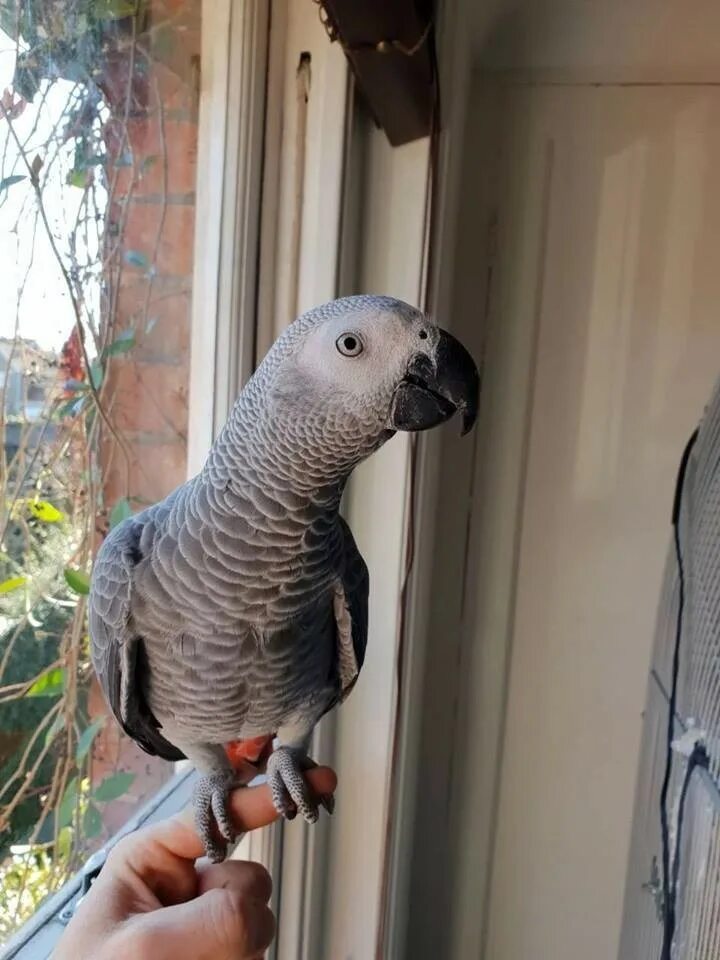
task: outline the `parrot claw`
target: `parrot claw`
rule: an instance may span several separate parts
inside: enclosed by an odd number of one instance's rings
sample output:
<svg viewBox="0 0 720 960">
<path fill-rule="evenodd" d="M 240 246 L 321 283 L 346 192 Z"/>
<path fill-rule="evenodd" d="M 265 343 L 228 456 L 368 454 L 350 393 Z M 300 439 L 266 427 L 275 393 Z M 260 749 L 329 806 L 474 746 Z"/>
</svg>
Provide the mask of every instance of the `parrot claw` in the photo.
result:
<svg viewBox="0 0 720 960">
<path fill-rule="evenodd" d="M 217 774 L 200 778 L 194 790 L 193 802 L 196 828 L 205 847 L 208 858 L 213 862 L 222 862 L 227 854 L 227 844 L 233 842 L 238 835 L 231 818 L 228 807 L 229 796 L 234 784 L 234 778 Z"/>
<path fill-rule="evenodd" d="M 317 797 L 309 786 L 303 773 L 317 765 L 300 749 L 280 745 L 271 755 L 267 762 L 266 775 L 274 806 L 280 815 L 291 821 L 299 813 L 309 823 L 316 823 L 319 815 L 318 805 L 321 804 L 331 814 L 335 799 L 331 797 Z"/>
</svg>

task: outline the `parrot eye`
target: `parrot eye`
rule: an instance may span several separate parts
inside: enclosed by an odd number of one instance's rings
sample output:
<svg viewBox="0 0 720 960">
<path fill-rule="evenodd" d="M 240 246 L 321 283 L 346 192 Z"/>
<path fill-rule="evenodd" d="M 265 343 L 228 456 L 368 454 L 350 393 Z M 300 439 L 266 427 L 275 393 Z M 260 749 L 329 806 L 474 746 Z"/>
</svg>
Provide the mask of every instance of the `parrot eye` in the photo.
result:
<svg viewBox="0 0 720 960">
<path fill-rule="evenodd" d="M 345 356 L 352 357 L 358 356 L 363 350 L 363 343 L 358 335 L 351 333 L 344 333 L 336 340 L 336 346 L 339 352 Z"/>
</svg>

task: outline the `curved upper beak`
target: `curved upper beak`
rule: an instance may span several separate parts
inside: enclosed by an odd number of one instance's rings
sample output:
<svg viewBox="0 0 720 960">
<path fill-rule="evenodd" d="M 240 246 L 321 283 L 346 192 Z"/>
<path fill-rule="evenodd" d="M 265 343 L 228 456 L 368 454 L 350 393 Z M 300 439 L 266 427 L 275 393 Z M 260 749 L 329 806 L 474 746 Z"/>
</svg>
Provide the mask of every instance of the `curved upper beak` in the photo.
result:
<svg viewBox="0 0 720 960">
<path fill-rule="evenodd" d="M 391 406 L 390 418 L 393 429 L 407 431 L 417 431 L 430 428 L 446 421 L 460 410 L 462 417 L 462 435 L 468 433 L 476 420 L 479 400 L 479 376 L 477 368 L 470 354 L 458 340 L 444 330 L 440 330 L 440 335 L 432 357 L 420 352 L 410 361 L 406 375 L 395 390 Z"/>
</svg>

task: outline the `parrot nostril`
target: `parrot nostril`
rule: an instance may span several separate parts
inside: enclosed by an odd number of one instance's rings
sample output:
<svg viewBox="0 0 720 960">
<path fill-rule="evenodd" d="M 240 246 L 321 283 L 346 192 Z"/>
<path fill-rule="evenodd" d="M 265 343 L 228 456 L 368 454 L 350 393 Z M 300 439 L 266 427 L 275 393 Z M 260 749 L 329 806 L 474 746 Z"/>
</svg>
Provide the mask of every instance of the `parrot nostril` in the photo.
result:
<svg viewBox="0 0 720 960">
<path fill-rule="evenodd" d="M 426 330 L 422 329 L 419 332 L 419 337 L 424 340 L 428 338 L 428 334 Z"/>
</svg>

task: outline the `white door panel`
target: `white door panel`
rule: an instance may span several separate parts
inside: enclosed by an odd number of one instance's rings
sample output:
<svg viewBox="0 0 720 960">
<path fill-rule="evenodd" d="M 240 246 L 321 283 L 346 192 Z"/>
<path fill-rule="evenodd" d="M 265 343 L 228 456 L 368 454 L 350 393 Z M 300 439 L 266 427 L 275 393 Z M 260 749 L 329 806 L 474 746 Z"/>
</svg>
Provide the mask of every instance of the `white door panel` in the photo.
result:
<svg viewBox="0 0 720 960">
<path fill-rule="evenodd" d="M 513 329 L 536 341 L 516 577 L 507 701 L 485 948 L 485 960 L 607 960 L 617 954 L 641 723 L 654 622 L 667 543 L 675 471 L 685 440 L 697 421 L 720 367 L 720 194 L 715 183 L 720 163 L 720 92 L 714 87 L 509 87 L 502 90 L 497 131 L 499 150 L 497 205 L 499 240 L 490 351 L 513 343 Z M 529 210 L 544 209 L 539 228 L 524 215 Z M 479 610 L 481 645 L 489 617 Z M 504 403 L 503 386 L 497 385 L 494 401 Z"/>
</svg>

